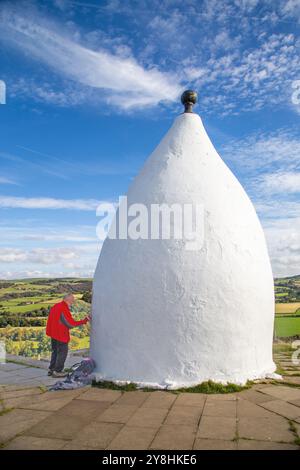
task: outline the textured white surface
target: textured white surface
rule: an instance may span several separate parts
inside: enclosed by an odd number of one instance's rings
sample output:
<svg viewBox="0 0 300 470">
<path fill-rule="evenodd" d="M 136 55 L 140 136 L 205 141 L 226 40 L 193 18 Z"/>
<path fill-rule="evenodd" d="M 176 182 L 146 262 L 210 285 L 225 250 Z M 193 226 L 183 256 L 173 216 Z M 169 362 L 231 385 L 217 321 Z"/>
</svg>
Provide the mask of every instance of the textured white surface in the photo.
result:
<svg viewBox="0 0 300 470">
<path fill-rule="evenodd" d="M 143 203 L 150 207 L 151 203 L 203 203 L 205 212 L 204 244 L 200 251 L 186 251 L 184 241 L 168 240 L 105 240 L 94 276 L 91 351 L 97 365 L 96 374 L 98 379 L 136 382 L 140 384 L 173 388 L 192 385 L 209 379 L 221 382 L 245 383 L 249 379 L 264 377 L 276 370 L 272 358 L 272 344 L 274 313 L 273 278 L 263 231 L 253 206 L 241 185 L 216 152 L 197 114 L 183 114 L 177 117 L 172 127 L 149 158 L 128 191 L 128 205 L 135 202 Z"/>
</svg>

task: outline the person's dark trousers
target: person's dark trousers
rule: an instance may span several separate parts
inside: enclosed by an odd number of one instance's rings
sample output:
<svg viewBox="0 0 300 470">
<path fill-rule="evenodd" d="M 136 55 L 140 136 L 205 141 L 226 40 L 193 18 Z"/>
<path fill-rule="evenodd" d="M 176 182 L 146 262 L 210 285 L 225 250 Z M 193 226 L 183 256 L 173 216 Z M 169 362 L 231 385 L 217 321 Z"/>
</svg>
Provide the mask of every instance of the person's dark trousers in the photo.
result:
<svg viewBox="0 0 300 470">
<path fill-rule="evenodd" d="M 59 372 L 63 371 L 66 358 L 67 358 L 68 350 L 68 343 L 65 343 L 52 338 L 51 339 L 51 345 L 52 351 L 50 363 L 49 370 L 53 372 Z"/>
</svg>

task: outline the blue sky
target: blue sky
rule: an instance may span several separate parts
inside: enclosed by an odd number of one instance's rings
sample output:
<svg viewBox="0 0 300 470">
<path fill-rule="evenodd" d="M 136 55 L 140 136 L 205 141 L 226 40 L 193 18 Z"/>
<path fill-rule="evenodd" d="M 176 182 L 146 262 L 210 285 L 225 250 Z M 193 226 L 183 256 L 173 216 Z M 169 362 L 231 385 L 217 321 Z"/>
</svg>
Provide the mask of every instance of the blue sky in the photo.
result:
<svg viewBox="0 0 300 470">
<path fill-rule="evenodd" d="M 179 98 L 183 89 L 192 88 L 199 92 L 199 103 L 195 110 L 200 114 L 211 139 L 222 157 L 244 186 L 254 203 L 264 228 L 275 276 L 300 274 L 300 102 L 297 92 L 300 87 L 300 0 L 209 0 L 109 1 L 27 0 L 0 2 L 0 79 L 6 83 L 6 104 L 0 105 L 0 279 L 40 276 L 92 276 L 101 246 L 96 236 L 96 206 L 99 201 L 116 201 L 121 194 L 125 194 L 129 184 L 182 109 Z"/>
</svg>

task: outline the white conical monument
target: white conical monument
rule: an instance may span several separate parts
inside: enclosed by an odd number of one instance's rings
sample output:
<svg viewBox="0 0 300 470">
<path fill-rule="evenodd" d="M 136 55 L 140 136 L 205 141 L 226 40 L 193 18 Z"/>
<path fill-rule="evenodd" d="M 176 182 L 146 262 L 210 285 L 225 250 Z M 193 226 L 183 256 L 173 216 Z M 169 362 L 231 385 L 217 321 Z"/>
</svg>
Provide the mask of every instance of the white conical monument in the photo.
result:
<svg viewBox="0 0 300 470">
<path fill-rule="evenodd" d="M 165 239 L 105 239 L 94 277 L 93 290 L 91 354 L 96 362 L 96 376 L 97 380 L 130 381 L 146 386 L 175 388 L 195 385 L 207 380 L 243 384 L 248 380 L 270 376 L 275 370 L 272 354 L 274 311 L 274 293 L 272 272 L 263 231 L 253 206 L 241 185 L 217 153 L 204 128 L 200 116 L 191 112 L 197 96 L 194 92 L 187 91 L 181 96 L 186 111 L 177 117 L 171 128 L 147 161 L 127 192 L 128 207 L 136 203 L 144 204 L 149 211 L 151 204 L 192 204 L 203 208 L 203 242 L 199 249 L 190 249 L 187 240 Z"/>
</svg>

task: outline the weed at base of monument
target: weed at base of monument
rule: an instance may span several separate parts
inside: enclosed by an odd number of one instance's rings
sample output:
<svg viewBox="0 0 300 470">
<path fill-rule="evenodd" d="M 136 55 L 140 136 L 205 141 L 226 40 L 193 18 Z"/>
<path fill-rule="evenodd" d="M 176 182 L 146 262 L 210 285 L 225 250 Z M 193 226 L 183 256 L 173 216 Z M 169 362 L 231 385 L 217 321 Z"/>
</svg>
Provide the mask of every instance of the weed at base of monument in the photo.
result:
<svg viewBox="0 0 300 470">
<path fill-rule="evenodd" d="M 184 388 L 177 389 L 176 392 L 200 393 L 209 394 L 219 394 L 234 393 L 242 391 L 251 388 L 254 382 L 248 381 L 244 386 L 231 383 L 225 384 L 214 382 L 210 380 L 197 385 L 192 387 Z"/>
<path fill-rule="evenodd" d="M 243 386 L 231 383 L 225 384 L 218 383 L 211 381 L 207 381 L 192 387 L 174 389 L 174 390 L 159 390 L 178 394 L 179 393 L 195 393 L 214 394 L 218 394 L 235 393 L 251 388 L 253 382 L 249 381 Z M 118 384 L 111 381 L 98 381 L 100 382 L 93 381 L 92 386 L 98 388 L 115 390 L 124 391 L 149 391 L 153 392 L 158 390 L 157 389 L 148 387 L 142 388 L 138 387 L 136 384 L 131 382 L 126 384 Z"/>
<path fill-rule="evenodd" d="M 111 381 L 93 381 L 91 386 L 104 389 L 118 390 L 123 391 L 134 391 L 138 390 L 137 385 L 134 383 L 122 384 L 122 385 L 115 383 Z"/>
</svg>

